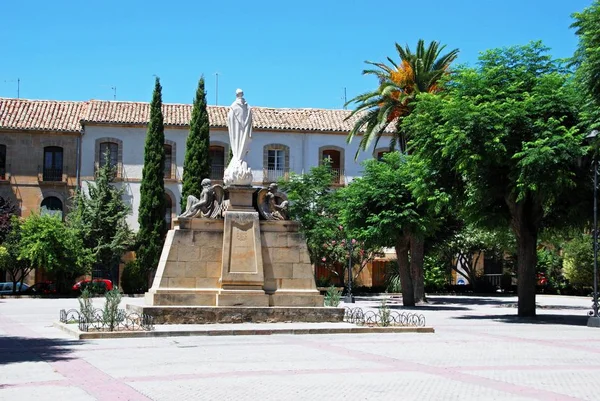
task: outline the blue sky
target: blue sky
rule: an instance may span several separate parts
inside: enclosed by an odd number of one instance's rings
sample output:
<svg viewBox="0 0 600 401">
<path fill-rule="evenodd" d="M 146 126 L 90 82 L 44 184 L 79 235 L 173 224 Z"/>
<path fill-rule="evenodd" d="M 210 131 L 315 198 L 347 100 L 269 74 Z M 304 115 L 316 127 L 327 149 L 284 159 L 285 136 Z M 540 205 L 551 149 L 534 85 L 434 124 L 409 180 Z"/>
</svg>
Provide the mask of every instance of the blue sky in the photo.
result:
<svg viewBox="0 0 600 401">
<path fill-rule="evenodd" d="M 231 104 L 237 87 L 244 89 L 248 102 L 255 106 L 343 108 L 344 87 L 349 98 L 375 87 L 374 78 L 361 76 L 365 60 L 382 61 L 388 56 L 397 59 L 394 43 L 414 45 L 419 38 L 441 41 L 449 49 L 460 48 L 459 62 L 473 64 L 481 50 L 542 40 L 556 57 L 570 57 L 577 44 L 570 15 L 590 5 L 593 0 L 446 0 L 377 2 L 364 0 L 244 1 L 121 1 L 5 0 L 0 11 L 0 35 L 2 42 L 0 61 L 0 97 L 17 97 L 17 78 L 21 79 L 21 98 L 71 100 L 112 99 L 115 86 L 118 100 L 150 101 L 155 74 L 160 76 L 163 87 L 163 102 L 191 103 L 200 74 L 205 74 L 209 105 L 216 102 L 216 73 L 219 73 L 218 104 Z"/>
</svg>

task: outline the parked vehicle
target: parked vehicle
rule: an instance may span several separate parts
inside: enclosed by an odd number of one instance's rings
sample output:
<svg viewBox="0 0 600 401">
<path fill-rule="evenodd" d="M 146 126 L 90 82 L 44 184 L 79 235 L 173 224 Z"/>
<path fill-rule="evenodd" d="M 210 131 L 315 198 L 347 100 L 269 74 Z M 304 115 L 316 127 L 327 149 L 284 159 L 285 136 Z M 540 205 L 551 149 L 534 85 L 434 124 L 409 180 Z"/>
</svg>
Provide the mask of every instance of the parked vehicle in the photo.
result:
<svg viewBox="0 0 600 401">
<path fill-rule="evenodd" d="M 13 282 L 0 282 L 0 294 L 6 295 L 7 294 L 13 294 Z M 17 283 L 17 293 L 20 294 L 27 290 L 30 287 L 26 284 L 22 283 Z"/>
<path fill-rule="evenodd" d="M 87 288 L 92 292 L 103 293 L 107 291 L 112 291 L 113 287 L 112 281 L 108 279 L 103 279 L 97 278 L 99 279 L 85 279 L 78 282 L 73 285 L 72 290 L 78 292 L 80 292 Z"/>
<path fill-rule="evenodd" d="M 57 292 L 55 283 L 51 281 L 40 282 L 36 283 L 28 288 L 27 290 L 23 291 L 23 294 L 32 295 L 43 295 L 56 294 Z"/>
</svg>

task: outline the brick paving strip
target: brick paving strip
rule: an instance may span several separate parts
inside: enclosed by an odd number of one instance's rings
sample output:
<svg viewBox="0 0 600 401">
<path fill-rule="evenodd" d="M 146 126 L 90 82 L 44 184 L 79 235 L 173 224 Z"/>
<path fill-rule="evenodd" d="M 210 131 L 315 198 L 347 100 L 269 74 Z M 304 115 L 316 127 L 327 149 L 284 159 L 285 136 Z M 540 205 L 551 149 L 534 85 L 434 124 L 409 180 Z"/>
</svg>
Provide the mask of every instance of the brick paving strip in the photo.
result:
<svg viewBox="0 0 600 401">
<path fill-rule="evenodd" d="M 109 375 L 95 367 L 83 359 L 75 359 L 52 361 L 47 360 L 44 356 L 43 350 L 39 349 L 25 349 L 19 340 L 10 340 L 9 345 L 15 344 L 13 350 L 21 348 L 23 353 L 32 353 L 47 363 L 58 373 L 65 377 L 66 381 L 52 381 L 56 384 L 63 386 L 75 386 L 80 388 L 95 398 L 100 401 L 122 400 L 135 401 L 146 401 L 150 399 L 128 385 L 124 382 Z M 24 326 L 10 319 L 0 315 L 0 330 L 4 331 L 7 335 L 17 337 L 23 337 L 35 339 L 40 337 L 38 334 Z M 41 382 L 29 383 L 34 386 L 39 386 Z M 70 352 L 66 352 L 63 356 L 68 356 Z"/>
</svg>

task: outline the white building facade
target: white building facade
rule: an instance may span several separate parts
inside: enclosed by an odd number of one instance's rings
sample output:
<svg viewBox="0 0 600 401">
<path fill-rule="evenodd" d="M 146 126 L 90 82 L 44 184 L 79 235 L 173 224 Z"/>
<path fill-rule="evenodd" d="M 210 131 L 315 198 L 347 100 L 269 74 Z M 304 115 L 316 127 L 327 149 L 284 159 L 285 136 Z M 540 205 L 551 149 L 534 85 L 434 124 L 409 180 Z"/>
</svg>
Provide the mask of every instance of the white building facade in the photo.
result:
<svg viewBox="0 0 600 401">
<path fill-rule="evenodd" d="M 249 152 L 246 159 L 253 172 L 253 185 L 262 186 L 286 176 L 291 172 L 302 173 L 319 164 L 325 157 L 329 159 L 336 174 L 335 184 L 344 185 L 361 174 L 363 161 L 369 158 L 378 157 L 387 150 L 388 139 L 382 139 L 381 147 L 360 153 L 355 161 L 360 137 L 348 144 L 346 139 L 354 121 L 345 121 L 351 112 L 346 110 L 300 109 L 282 109 L 253 107 L 253 134 Z M 81 120 L 82 129 L 81 146 L 81 180 L 84 191 L 94 179 L 95 172 L 103 160 L 105 154 L 108 150 L 111 163 L 117 167 L 116 185 L 125 186 L 125 200 L 130 204 L 132 212 L 126 223 L 136 232 L 138 228 L 138 213 L 147 123 L 149 119 L 149 103 L 107 101 L 89 101 L 86 114 Z M 167 160 L 165 168 L 165 194 L 169 207 L 166 218 L 171 227 L 175 217 L 181 213 L 180 203 L 182 186 L 183 167 L 192 106 L 180 104 L 163 104 L 165 130 L 165 152 Z M 229 149 L 229 140 L 226 122 L 227 106 L 208 106 L 210 129 L 211 180 L 216 183 L 221 181 L 228 161 Z"/>
</svg>

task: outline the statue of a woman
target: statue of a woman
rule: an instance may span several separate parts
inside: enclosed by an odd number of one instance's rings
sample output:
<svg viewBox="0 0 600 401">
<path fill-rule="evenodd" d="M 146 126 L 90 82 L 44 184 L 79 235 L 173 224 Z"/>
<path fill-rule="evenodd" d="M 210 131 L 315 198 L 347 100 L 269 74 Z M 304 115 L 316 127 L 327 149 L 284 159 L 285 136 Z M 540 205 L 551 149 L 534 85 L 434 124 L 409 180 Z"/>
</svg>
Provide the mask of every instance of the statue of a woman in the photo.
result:
<svg viewBox="0 0 600 401">
<path fill-rule="evenodd" d="M 232 156 L 229 164 L 224 174 L 224 185 L 251 185 L 252 181 L 252 173 L 245 160 L 251 140 L 252 132 L 252 111 L 248 104 L 243 97 L 244 93 L 241 89 L 236 89 L 236 99 L 231 105 L 228 113 L 227 120 Z"/>
</svg>

